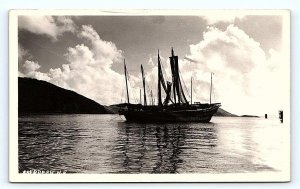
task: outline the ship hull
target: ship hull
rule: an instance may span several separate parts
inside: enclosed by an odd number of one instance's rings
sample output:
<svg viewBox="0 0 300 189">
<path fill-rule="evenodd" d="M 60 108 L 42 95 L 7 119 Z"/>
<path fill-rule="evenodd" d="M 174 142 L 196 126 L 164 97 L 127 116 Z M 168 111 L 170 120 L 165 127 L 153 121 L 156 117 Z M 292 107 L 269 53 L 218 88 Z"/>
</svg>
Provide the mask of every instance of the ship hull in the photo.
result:
<svg viewBox="0 0 300 189">
<path fill-rule="evenodd" d="M 210 122 L 210 121 L 212 117 L 217 111 L 219 107 L 219 106 L 215 105 L 208 108 L 203 109 L 181 110 L 167 110 L 161 109 L 163 110 L 144 111 L 143 109 L 135 110 L 129 109 L 120 111 L 119 113 L 125 117 L 127 121 L 132 122 Z"/>
</svg>

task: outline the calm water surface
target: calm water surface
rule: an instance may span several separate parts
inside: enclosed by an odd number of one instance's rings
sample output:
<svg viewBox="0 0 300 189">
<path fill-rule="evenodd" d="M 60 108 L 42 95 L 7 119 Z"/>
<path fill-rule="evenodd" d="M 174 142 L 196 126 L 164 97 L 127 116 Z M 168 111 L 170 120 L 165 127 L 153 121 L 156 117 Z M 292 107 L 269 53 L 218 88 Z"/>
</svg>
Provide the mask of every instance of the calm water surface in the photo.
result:
<svg viewBox="0 0 300 189">
<path fill-rule="evenodd" d="M 211 123 L 204 124 L 198 123 L 156 124 L 146 124 L 128 123 L 115 115 L 37 115 L 33 116 L 19 116 L 19 172 L 26 170 L 38 170 L 67 171 L 67 173 L 231 173 L 273 171 L 280 171 L 280 157 L 285 140 L 282 136 L 283 126 L 278 119 L 268 120 L 260 118 L 233 118 L 213 117 Z"/>
</svg>

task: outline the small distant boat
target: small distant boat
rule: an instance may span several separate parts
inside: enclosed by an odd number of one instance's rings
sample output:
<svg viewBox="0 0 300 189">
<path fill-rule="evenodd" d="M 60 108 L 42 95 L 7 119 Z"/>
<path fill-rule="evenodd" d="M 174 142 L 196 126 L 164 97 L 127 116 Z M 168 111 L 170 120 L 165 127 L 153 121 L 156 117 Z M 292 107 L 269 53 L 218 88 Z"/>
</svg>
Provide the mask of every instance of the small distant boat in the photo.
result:
<svg viewBox="0 0 300 189">
<path fill-rule="evenodd" d="M 171 70 L 172 76 L 172 82 L 165 82 L 161 66 L 160 57 L 158 51 L 158 86 L 157 103 L 155 106 L 154 104 L 148 105 L 147 101 L 145 81 L 143 66 L 141 64 L 142 79 L 143 83 L 144 99 L 144 104 L 131 104 L 129 100 L 129 96 L 127 80 L 127 75 L 128 73 L 124 59 L 124 66 L 125 78 L 127 97 L 127 103 L 117 105 L 120 107 L 119 114 L 124 116 L 127 121 L 138 122 L 209 122 L 218 109 L 221 105 L 221 103 L 211 103 L 212 75 L 211 76 L 210 103 L 201 104 L 200 102 L 192 103 L 192 78 L 191 81 L 191 102 L 188 102 L 185 95 L 183 90 L 179 73 L 178 60 L 178 56 L 175 56 L 172 47 L 172 53 L 170 59 Z M 165 98 L 162 102 L 162 88 L 165 93 Z"/>
</svg>

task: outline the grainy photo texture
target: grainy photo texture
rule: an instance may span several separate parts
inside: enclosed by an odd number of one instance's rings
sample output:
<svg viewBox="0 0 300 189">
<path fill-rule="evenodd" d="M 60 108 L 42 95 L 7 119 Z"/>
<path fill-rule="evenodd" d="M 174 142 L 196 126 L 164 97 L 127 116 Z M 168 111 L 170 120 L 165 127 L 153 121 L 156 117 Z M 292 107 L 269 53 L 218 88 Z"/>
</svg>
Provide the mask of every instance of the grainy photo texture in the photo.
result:
<svg viewBox="0 0 300 189">
<path fill-rule="evenodd" d="M 52 181 L 66 182 L 73 181 L 114 182 L 189 181 L 193 182 L 228 181 L 290 181 L 290 103 L 289 12 L 284 10 L 253 10 L 169 11 L 125 10 L 105 11 L 11 11 L 10 20 L 10 176 L 11 181 L 35 182 Z"/>
</svg>

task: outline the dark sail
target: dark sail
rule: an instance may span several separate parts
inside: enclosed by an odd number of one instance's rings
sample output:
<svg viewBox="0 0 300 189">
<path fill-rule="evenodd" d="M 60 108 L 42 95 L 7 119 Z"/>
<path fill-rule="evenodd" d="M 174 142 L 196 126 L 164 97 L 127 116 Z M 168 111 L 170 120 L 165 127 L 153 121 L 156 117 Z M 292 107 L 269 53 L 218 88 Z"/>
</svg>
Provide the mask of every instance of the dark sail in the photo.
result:
<svg viewBox="0 0 300 189">
<path fill-rule="evenodd" d="M 171 88 L 172 84 L 173 83 L 169 82 L 168 81 L 166 86 L 166 82 L 165 82 L 161 66 L 160 56 L 159 55 L 159 50 L 158 52 L 158 105 L 160 106 L 162 105 L 161 90 L 161 86 L 162 86 L 166 94 L 166 97 L 163 103 L 164 106 L 168 104 L 170 101 L 173 102 L 171 99 Z"/>
<path fill-rule="evenodd" d="M 172 56 L 170 58 L 170 62 L 172 74 L 173 86 L 173 95 L 175 103 L 176 105 L 176 97 L 178 103 L 188 103 L 188 102 L 183 91 L 183 90 L 179 74 L 178 57 L 179 56 L 174 56 L 174 52 L 172 47 Z"/>
</svg>

